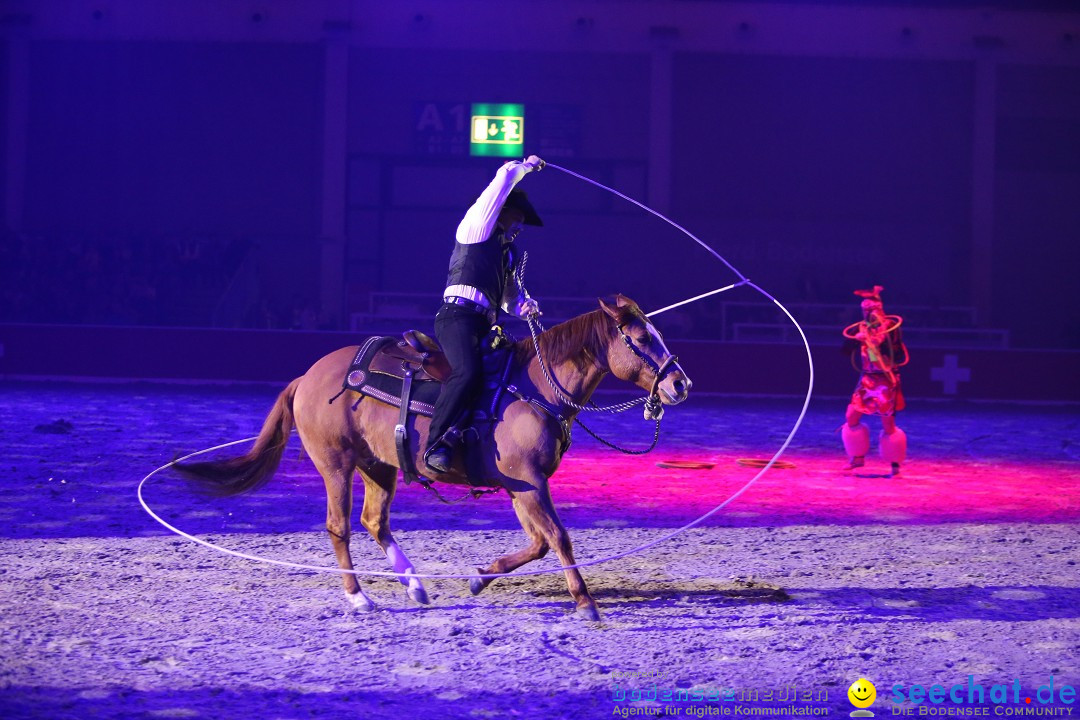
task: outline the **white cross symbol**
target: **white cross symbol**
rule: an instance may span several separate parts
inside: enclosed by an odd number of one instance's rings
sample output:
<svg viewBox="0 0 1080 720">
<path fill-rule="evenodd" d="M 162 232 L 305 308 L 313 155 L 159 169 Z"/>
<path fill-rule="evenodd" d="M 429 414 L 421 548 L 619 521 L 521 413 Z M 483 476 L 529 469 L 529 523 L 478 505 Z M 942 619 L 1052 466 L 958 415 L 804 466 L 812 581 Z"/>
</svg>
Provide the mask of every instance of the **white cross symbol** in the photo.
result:
<svg viewBox="0 0 1080 720">
<path fill-rule="evenodd" d="M 956 395 L 958 388 L 958 383 L 970 381 L 971 373 L 969 368 L 960 368 L 958 361 L 958 356 L 954 354 L 946 354 L 944 357 L 943 366 L 930 369 L 932 380 L 943 382 L 943 393 L 949 395 Z"/>
</svg>

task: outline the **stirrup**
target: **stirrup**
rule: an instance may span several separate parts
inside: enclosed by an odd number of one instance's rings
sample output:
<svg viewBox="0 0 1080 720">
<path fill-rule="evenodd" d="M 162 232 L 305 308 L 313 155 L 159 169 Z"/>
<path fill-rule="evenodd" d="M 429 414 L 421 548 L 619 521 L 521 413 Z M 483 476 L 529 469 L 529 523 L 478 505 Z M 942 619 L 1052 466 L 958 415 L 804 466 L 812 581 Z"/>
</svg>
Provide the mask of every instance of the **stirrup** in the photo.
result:
<svg viewBox="0 0 1080 720">
<path fill-rule="evenodd" d="M 449 472 L 452 464 L 453 456 L 452 449 L 444 444 L 440 442 L 429 448 L 424 454 L 423 459 L 425 464 L 428 469 L 437 473 L 442 474 Z M 432 455 L 437 453 L 441 456 L 445 455 L 445 464 L 432 462 Z"/>
<path fill-rule="evenodd" d="M 452 461 L 454 452 L 458 445 L 460 445 L 462 440 L 462 430 L 456 426 L 452 426 L 440 437 L 429 445 L 423 455 L 423 459 L 426 466 L 430 469 L 440 473 L 448 472 Z M 438 450 L 445 450 L 447 454 L 447 464 L 445 469 L 432 465 L 429 461 L 430 456 Z"/>
<path fill-rule="evenodd" d="M 463 437 L 463 430 L 457 426 L 451 426 L 443 435 L 434 442 L 428 452 L 435 447 L 443 446 L 452 452 L 457 446 L 461 444 Z"/>
</svg>

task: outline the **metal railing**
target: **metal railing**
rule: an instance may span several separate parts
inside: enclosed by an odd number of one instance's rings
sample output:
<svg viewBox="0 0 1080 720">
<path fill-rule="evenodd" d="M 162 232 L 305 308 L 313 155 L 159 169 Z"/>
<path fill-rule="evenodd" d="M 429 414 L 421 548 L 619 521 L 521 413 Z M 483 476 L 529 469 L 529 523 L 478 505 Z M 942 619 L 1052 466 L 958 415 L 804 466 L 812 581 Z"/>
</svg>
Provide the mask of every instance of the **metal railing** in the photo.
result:
<svg viewBox="0 0 1080 720">
<path fill-rule="evenodd" d="M 783 343 L 799 341 L 796 330 L 780 318 L 772 304 L 757 302 L 728 301 L 712 306 L 713 312 L 701 315 L 692 309 L 682 311 L 683 317 L 677 322 L 660 322 L 668 339 L 704 339 L 734 342 Z M 976 315 L 974 308 L 965 306 L 897 306 L 895 310 L 904 317 L 904 340 L 911 347 L 1006 348 L 1010 346 L 1009 330 L 975 327 Z M 350 330 L 355 332 L 386 333 L 398 332 L 408 327 L 430 329 L 441 299 L 430 293 L 371 292 L 368 310 L 350 314 Z M 794 316 L 799 320 L 812 343 L 823 346 L 839 345 L 842 341 L 840 333 L 843 327 L 859 319 L 858 306 L 851 303 L 801 303 L 788 306 Z M 541 299 L 545 322 L 549 326 L 593 309 L 596 303 L 595 297 L 546 297 Z"/>
</svg>

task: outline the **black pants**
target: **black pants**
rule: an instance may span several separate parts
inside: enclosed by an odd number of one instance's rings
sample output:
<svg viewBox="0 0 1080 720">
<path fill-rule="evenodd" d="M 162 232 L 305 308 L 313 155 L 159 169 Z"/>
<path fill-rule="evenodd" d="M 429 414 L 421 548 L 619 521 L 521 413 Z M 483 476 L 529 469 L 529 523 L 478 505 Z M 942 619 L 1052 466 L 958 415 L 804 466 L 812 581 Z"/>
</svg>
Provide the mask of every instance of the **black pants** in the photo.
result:
<svg viewBox="0 0 1080 720">
<path fill-rule="evenodd" d="M 438 441 L 447 430 L 469 412 L 483 387 L 483 363 L 481 353 L 482 344 L 491 329 L 491 322 L 487 316 L 462 306 L 447 303 L 442 306 L 436 315 L 434 327 L 437 338 L 451 366 L 451 374 L 445 383 L 436 402 L 428 439 L 429 448 Z"/>
</svg>

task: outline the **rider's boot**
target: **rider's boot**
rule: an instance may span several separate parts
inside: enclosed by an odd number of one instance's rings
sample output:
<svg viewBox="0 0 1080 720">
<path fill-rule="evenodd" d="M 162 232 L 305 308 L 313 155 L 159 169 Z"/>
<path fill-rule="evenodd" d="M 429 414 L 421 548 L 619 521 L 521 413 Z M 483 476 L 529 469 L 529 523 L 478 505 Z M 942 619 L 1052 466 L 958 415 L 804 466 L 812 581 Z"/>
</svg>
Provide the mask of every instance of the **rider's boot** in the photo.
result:
<svg viewBox="0 0 1080 720">
<path fill-rule="evenodd" d="M 425 453 L 424 458 L 425 464 L 429 470 L 439 474 L 448 472 L 451 466 L 452 454 L 451 450 L 445 446 L 440 444 L 431 448 Z"/>
<path fill-rule="evenodd" d="M 444 435 L 431 445 L 424 455 L 424 462 L 428 469 L 439 474 L 448 473 L 451 467 L 454 448 L 461 442 L 461 429 L 452 426 Z"/>
</svg>

